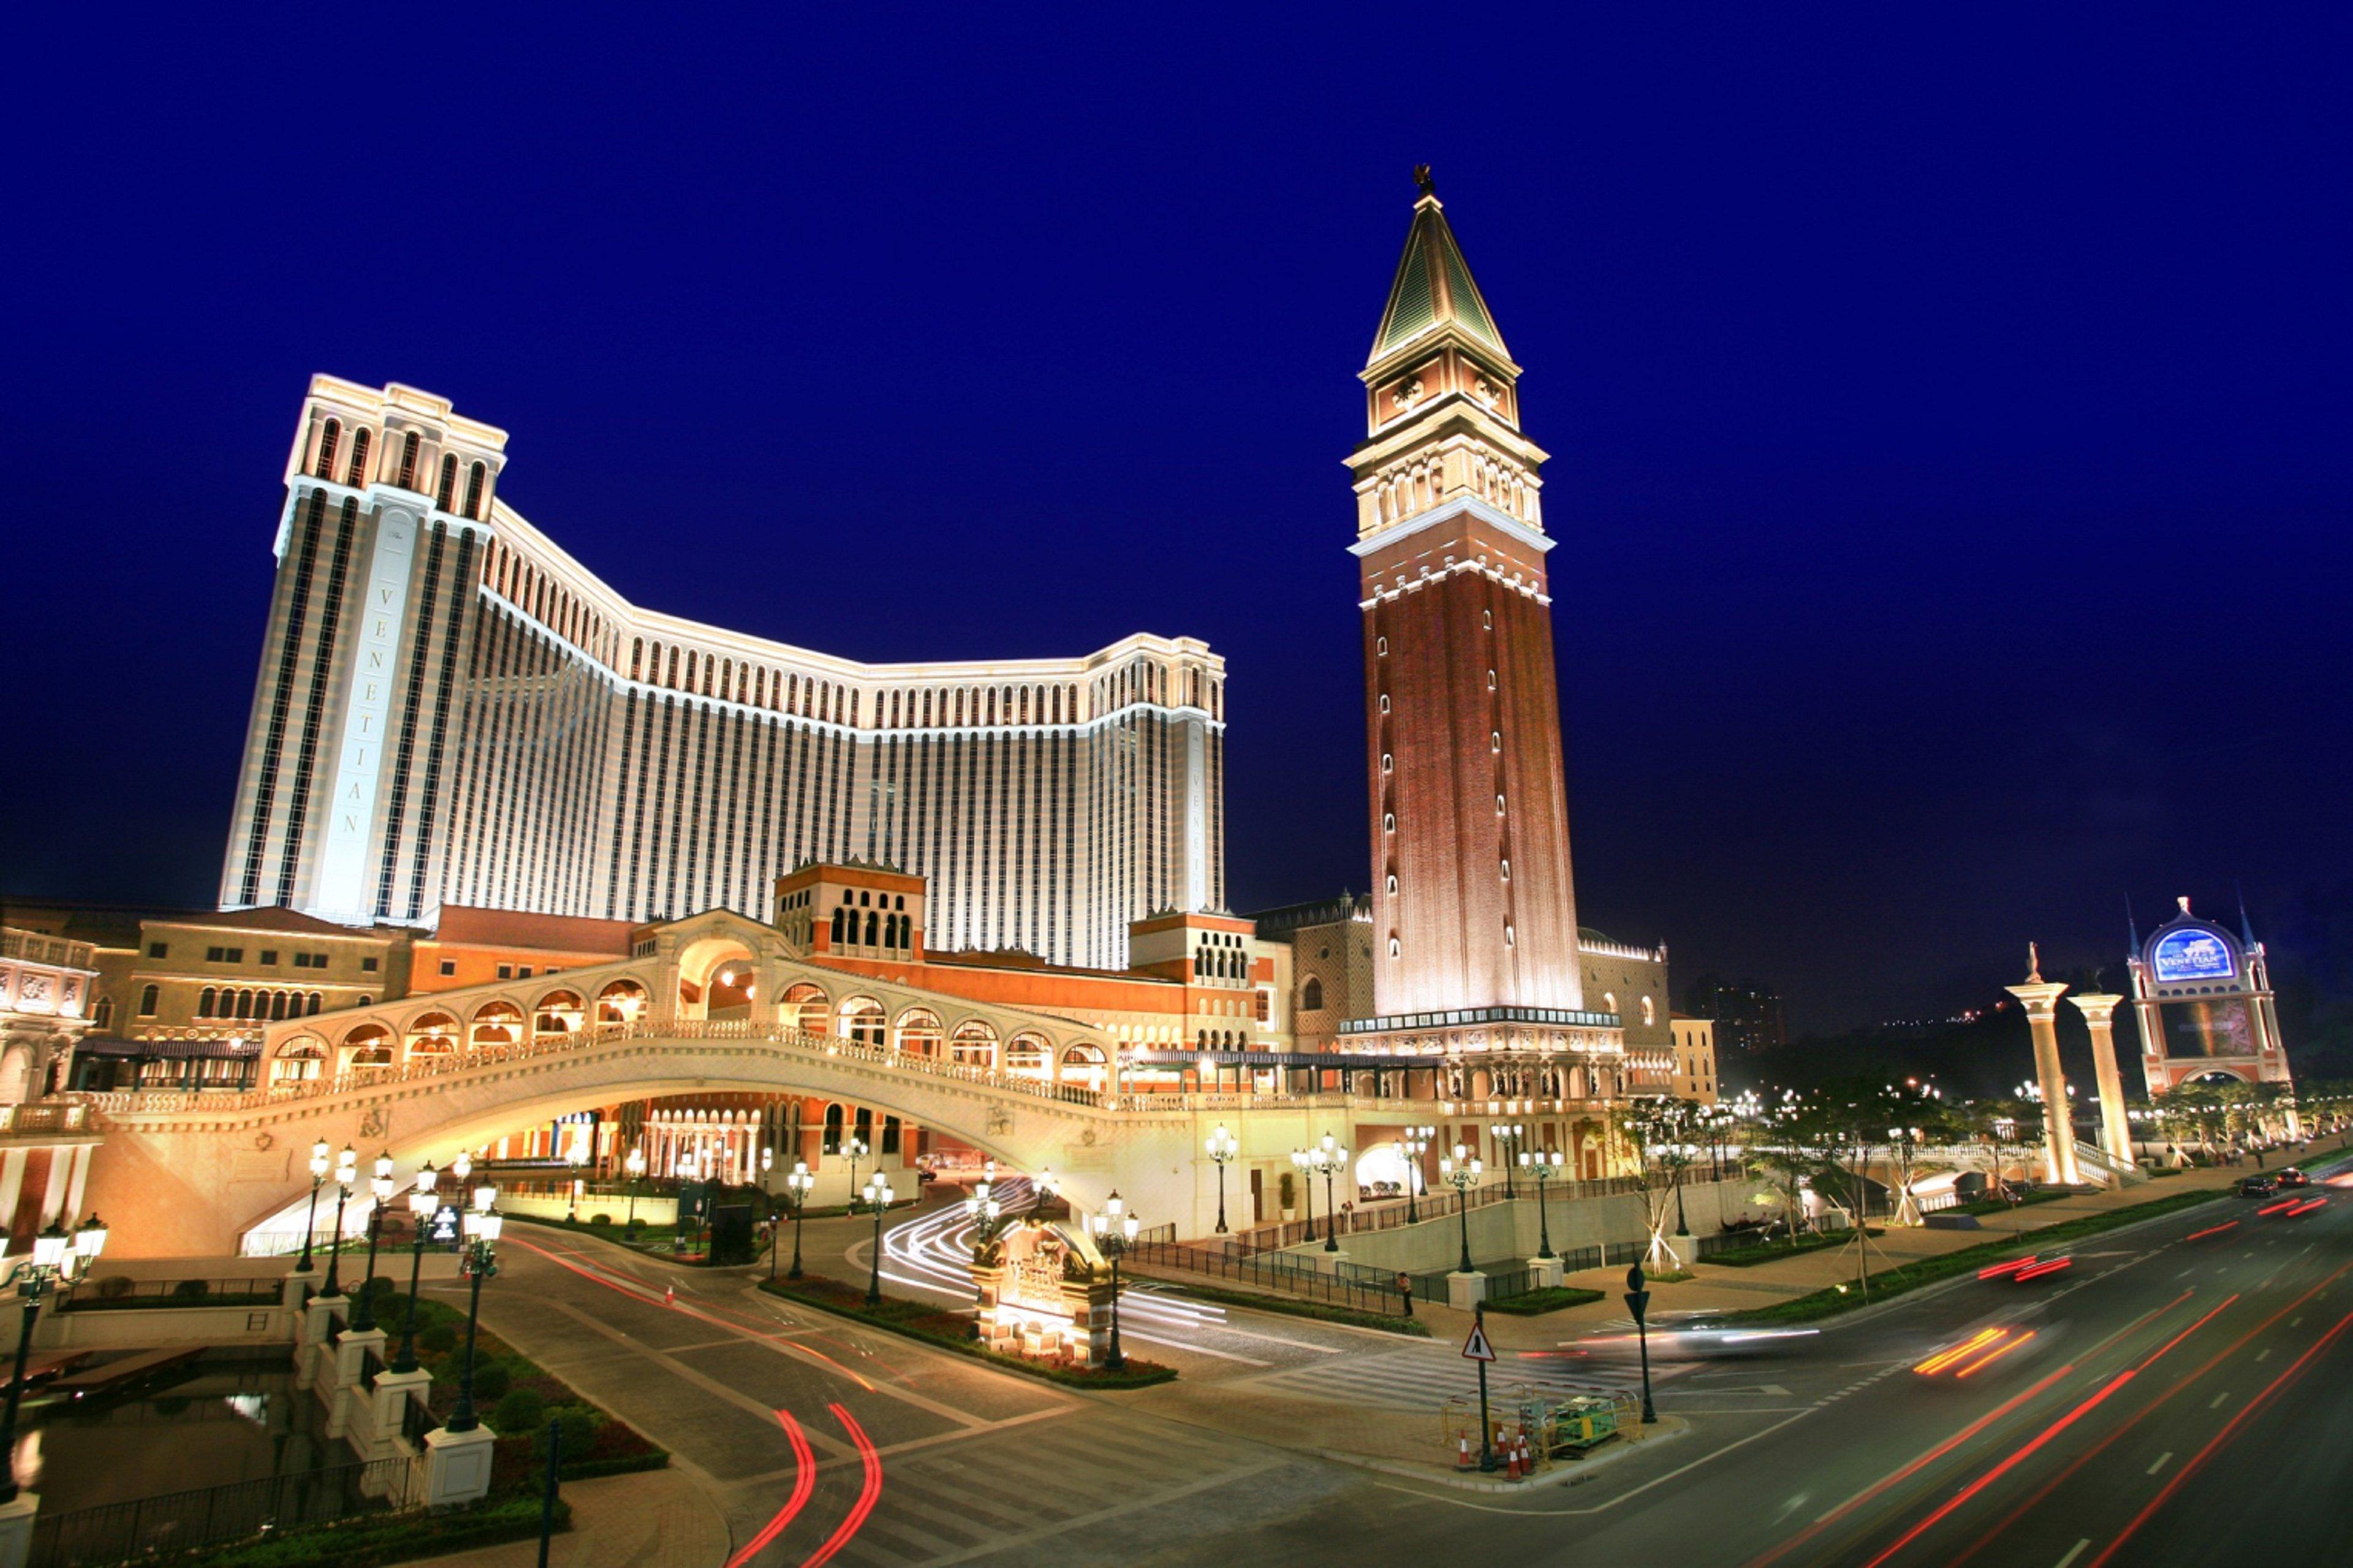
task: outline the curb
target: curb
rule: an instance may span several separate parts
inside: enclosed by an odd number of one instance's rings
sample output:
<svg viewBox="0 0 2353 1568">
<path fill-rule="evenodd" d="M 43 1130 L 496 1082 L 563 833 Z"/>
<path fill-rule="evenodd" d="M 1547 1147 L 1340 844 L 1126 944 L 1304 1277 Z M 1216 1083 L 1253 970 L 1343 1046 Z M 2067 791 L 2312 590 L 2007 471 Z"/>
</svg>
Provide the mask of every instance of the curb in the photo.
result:
<svg viewBox="0 0 2353 1568">
<path fill-rule="evenodd" d="M 1464 1491 L 1508 1495 L 1547 1488 L 1578 1484 L 1616 1462 L 1644 1451 L 1649 1446 L 1687 1436 L 1694 1428 L 1684 1417 L 1667 1416 L 1661 1419 L 1658 1431 L 1639 1441 L 1622 1441 L 1588 1458 L 1565 1462 L 1531 1479 L 1514 1481 L 1448 1470 L 1322 1448 L 1303 1450 L 1325 1460 Z"/>
</svg>

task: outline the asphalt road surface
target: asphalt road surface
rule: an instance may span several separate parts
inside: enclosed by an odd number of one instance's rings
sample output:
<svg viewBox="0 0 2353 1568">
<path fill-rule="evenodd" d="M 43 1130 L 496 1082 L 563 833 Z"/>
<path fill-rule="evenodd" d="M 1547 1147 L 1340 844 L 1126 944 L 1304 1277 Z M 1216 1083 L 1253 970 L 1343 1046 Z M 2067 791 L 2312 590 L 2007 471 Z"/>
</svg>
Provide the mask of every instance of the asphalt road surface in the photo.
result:
<svg viewBox="0 0 2353 1568">
<path fill-rule="evenodd" d="M 2030 1279 L 1969 1279 L 1812 1338 L 1778 1342 L 1753 1355 L 1668 1362 L 1657 1384 L 1661 1412 L 1691 1416 L 1693 1431 L 1599 1468 L 1583 1484 L 1475 1494 L 1302 1456 L 1317 1434 L 1271 1431 L 1256 1442 L 1018 1378 L 754 1295 L 742 1276 L 670 1268 L 602 1244 L 517 1226 L 484 1314 L 492 1328 L 661 1442 L 728 1512 L 740 1568 L 971 1563 L 1008 1565 L 1411 1562 L 1494 1550 L 1517 1562 L 1645 1561 L 1734 1568 L 1987 1564 L 1987 1568 L 2353 1562 L 2353 1191 L 2317 1186 L 2328 1202 L 2299 1215 L 2232 1198 L 2075 1245 L 2065 1267 Z M 1170 1344 L 1135 1348 L 1207 1377 L 1417 1401 L 1461 1363 L 1450 1346 L 1388 1344 L 1303 1321 L 1238 1313 L 1190 1328 L 1181 1301 L 1147 1331 Z M 1497 1368 L 1523 1381 L 1622 1383 L 1626 1370 L 1574 1344 Z"/>
</svg>

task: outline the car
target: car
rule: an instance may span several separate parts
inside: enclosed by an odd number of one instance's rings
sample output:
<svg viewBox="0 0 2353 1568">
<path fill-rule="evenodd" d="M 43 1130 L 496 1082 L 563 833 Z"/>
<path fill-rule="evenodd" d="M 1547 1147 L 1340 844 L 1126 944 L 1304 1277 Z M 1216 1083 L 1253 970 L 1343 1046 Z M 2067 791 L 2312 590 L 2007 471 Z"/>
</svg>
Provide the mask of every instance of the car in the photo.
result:
<svg viewBox="0 0 2353 1568">
<path fill-rule="evenodd" d="M 2283 1190 L 2294 1188 L 2306 1188 L 2313 1184 L 2309 1173 L 2298 1167 L 2289 1166 L 2278 1172 L 2275 1178 L 2277 1187 Z"/>
<path fill-rule="evenodd" d="M 2274 1176 L 2267 1174 L 2247 1176 L 2240 1181 L 2236 1188 L 2237 1195 L 2243 1198 L 2262 1198 L 2273 1196 L 2278 1191 L 2278 1182 Z"/>
</svg>

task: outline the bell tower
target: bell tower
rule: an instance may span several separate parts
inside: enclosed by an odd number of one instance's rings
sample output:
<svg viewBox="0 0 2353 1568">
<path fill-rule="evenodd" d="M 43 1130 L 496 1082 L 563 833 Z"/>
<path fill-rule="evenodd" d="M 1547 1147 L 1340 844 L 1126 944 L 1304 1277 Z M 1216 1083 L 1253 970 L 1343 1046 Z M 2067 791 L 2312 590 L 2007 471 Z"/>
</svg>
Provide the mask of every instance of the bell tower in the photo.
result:
<svg viewBox="0 0 2353 1568">
<path fill-rule="evenodd" d="M 1376 1011 L 1385 1016 L 1479 1008 L 1579 1010 L 1583 1008 L 1546 558 L 1554 542 L 1543 531 L 1540 469 L 1546 454 L 1522 433 L 1514 363 L 1422 166 L 1409 231 L 1366 368 L 1367 437 L 1348 458 L 1358 509 L 1354 553 L 1360 563 L 1371 816 Z"/>
</svg>

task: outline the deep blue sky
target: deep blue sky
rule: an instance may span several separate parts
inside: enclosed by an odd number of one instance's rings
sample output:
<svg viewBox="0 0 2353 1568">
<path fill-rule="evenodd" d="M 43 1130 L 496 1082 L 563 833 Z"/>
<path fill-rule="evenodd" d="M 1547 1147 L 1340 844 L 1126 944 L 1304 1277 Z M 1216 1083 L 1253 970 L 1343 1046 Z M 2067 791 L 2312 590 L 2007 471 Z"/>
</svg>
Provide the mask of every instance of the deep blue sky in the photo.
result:
<svg viewBox="0 0 2353 1568">
<path fill-rule="evenodd" d="M 421 384 L 512 433 L 506 499 L 639 603 L 871 660 L 1072 654 L 1138 628 L 1205 637 L 1231 661 L 1229 879 L 1242 909 L 1366 885 L 1350 500 L 1340 459 L 1361 433 L 1361 366 L 1426 160 L 1516 358 L 1531 433 L 1545 445 L 1581 914 L 1618 936 L 1672 942 L 1678 981 L 1716 967 L 1778 981 L 1800 1026 L 1945 1010 L 2016 975 L 2030 935 L 2060 964 L 2115 957 L 2124 900 L 2245 887 L 2259 912 L 2349 867 L 2348 720 L 2348 22 L 2342 7 L 1839 9 L 1494 8 L 1196 11 L 1165 32 L 1124 14 L 788 7 L 604 28 L 565 16 L 290 12 L 262 23 L 18 20 L 0 444 L 10 504 L 8 808 L 0 816 L 0 885 L 46 892 L 204 901 L 213 890 L 267 600 L 280 470 L 309 373 Z"/>
</svg>

